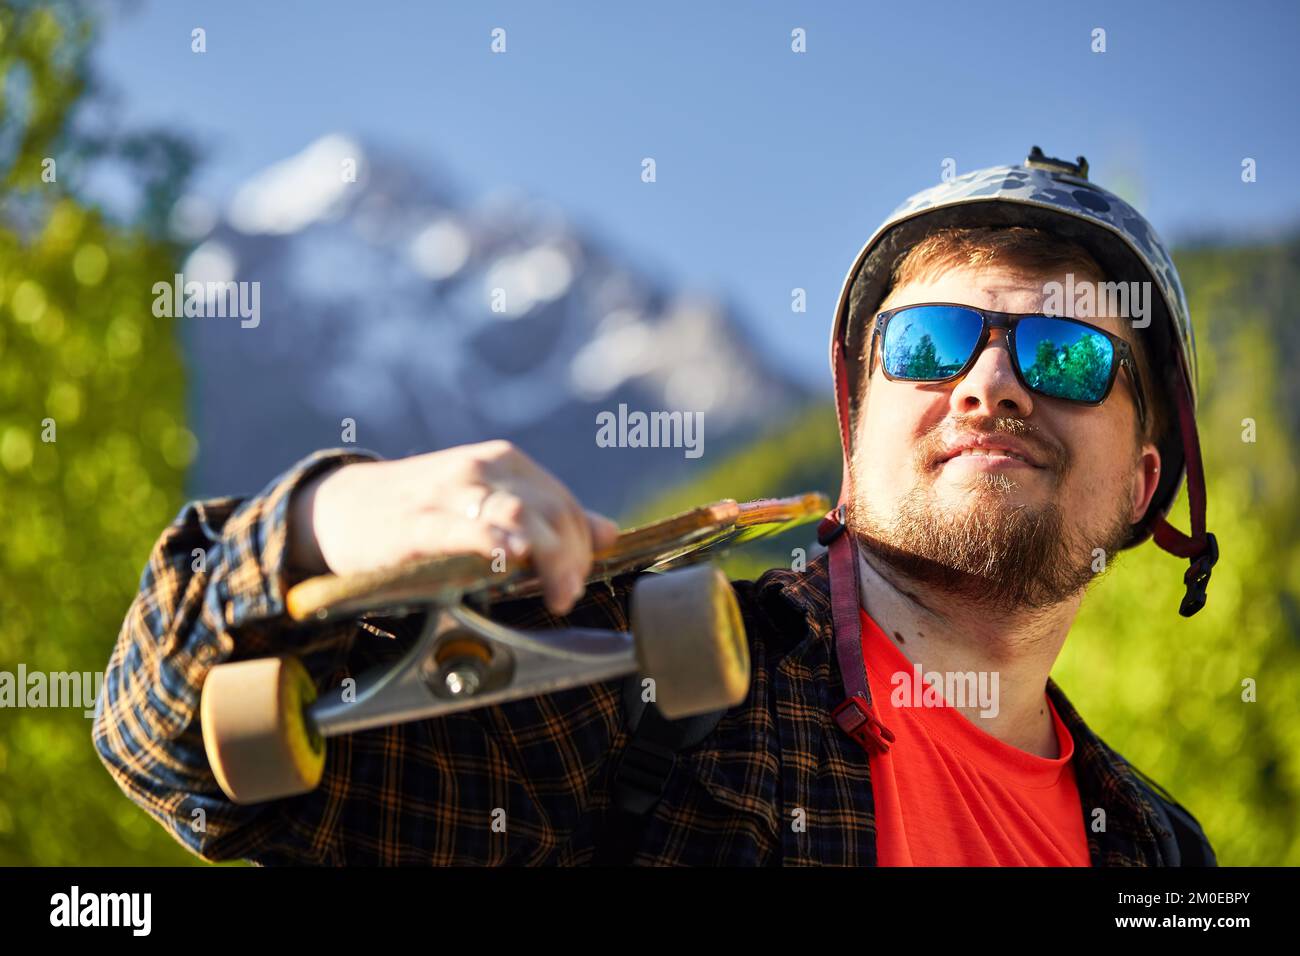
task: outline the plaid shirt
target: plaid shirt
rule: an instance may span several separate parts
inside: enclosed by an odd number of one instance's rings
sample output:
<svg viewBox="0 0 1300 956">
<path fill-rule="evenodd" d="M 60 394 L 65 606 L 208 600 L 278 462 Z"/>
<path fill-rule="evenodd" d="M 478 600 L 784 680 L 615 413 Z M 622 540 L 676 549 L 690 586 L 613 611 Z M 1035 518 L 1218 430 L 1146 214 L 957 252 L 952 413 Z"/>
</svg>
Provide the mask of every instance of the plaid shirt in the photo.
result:
<svg viewBox="0 0 1300 956">
<path fill-rule="evenodd" d="M 209 860 L 243 858 L 262 863 L 461 865 L 591 863 L 602 831 L 612 774 L 627 743 L 619 680 L 327 740 L 324 780 L 311 794 L 250 806 L 234 805 L 220 791 L 205 757 L 197 715 L 207 670 L 219 662 L 292 651 L 323 688 L 400 654 L 419 630 L 420 615 L 327 625 L 295 625 L 284 615 L 283 596 L 293 581 L 286 559 L 286 522 L 291 491 L 325 469 L 374 456 L 337 451 L 312 454 L 252 498 L 196 501 L 185 506 L 154 548 L 112 654 L 92 733 L 98 753 L 122 789 L 189 849 Z M 832 634 L 826 554 L 800 572 L 773 569 L 754 581 L 734 582 L 750 643 L 752 667 L 750 692 L 703 742 L 682 752 L 648 824 L 635 864 L 686 865 L 875 865 L 875 818 L 867 752 L 840 730 L 829 713 L 843 698 Z M 1075 741 L 1075 765 L 1092 865 L 1165 865 L 1170 834 L 1155 811 L 1153 791 L 1127 762 L 1093 734 L 1050 678 L 1046 688 Z M 574 625 L 626 629 L 631 575 L 592 589 L 564 621 Z M 542 629 L 562 623 L 532 599 L 496 605 L 493 618 Z M 1094 831 L 1097 809 L 1104 810 L 1105 831 Z"/>
</svg>

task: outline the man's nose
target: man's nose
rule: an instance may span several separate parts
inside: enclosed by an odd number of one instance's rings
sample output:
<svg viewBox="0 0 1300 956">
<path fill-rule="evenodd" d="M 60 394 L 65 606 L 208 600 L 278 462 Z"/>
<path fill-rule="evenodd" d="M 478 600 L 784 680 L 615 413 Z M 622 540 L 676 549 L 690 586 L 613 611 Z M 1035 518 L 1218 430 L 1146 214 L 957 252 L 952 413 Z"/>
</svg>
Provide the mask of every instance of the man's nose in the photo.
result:
<svg viewBox="0 0 1300 956">
<path fill-rule="evenodd" d="M 954 414 L 974 414 L 982 412 L 991 416 L 1027 418 L 1033 410 L 1033 397 L 1021 384 L 1013 368 L 1009 342 L 1003 329 L 992 329 L 987 342 L 971 368 L 955 385 L 950 396 L 951 407 Z"/>
</svg>

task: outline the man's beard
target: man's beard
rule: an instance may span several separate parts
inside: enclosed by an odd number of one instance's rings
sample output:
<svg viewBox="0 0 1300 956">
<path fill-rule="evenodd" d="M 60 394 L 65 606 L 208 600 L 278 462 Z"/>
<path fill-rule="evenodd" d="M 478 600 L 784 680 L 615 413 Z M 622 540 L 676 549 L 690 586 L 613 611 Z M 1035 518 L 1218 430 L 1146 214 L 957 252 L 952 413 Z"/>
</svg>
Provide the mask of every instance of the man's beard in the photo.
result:
<svg viewBox="0 0 1300 956">
<path fill-rule="evenodd" d="M 1095 549 L 1103 549 L 1105 568 L 1126 542 L 1131 531 L 1127 504 L 1122 502 L 1100 534 L 1090 533 L 1071 525 L 1055 500 L 1036 506 L 1012 504 L 1009 499 L 1016 492 L 1016 481 L 999 472 L 971 475 L 967 486 L 976 500 L 954 512 L 935 497 L 932 481 L 919 479 L 884 519 L 871 509 L 868 490 L 857 485 L 849 507 L 849 526 L 858 542 L 883 561 L 913 581 L 974 604 L 999 609 L 1039 609 L 1058 604 L 1085 588 L 1097 575 Z M 933 460 L 935 439 L 918 445 L 918 469 Z M 1056 451 L 1053 467 L 1058 484 L 1069 465 L 1063 451 Z M 1020 428 L 1001 425 L 974 429 L 983 432 L 1004 432 L 1025 435 Z"/>
</svg>

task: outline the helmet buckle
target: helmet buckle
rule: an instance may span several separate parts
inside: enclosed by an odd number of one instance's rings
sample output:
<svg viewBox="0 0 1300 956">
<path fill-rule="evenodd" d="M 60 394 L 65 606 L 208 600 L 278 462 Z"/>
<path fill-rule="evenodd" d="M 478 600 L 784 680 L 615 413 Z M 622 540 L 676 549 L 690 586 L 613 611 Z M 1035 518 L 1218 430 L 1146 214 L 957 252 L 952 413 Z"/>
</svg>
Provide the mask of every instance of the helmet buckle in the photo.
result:
<svg viewBox="0 0 1300 956">
<path fill-rule="evenodd" d="M 1213 566 L 1218 562 L 1219 554 L 1216 536 L 1208 531 L 1206 535 L 1207 543 L 1205 551 L 1193 561 L 1185 573 L 1184 580 L 1187 590 L 1180 607 L 1180 615 L 1190 617 L 1203 608 L 1206 602 L 1206 593 Z"/>
<path fill-rule="evenodd" d="M 1085 157 L 1080 155 L 1074 163 L 1053 157 L 1046 157 L 1040 146 L 1034 145 L 1025 161 L 1025 165 L 1063 173 L 1087 181 L 1089 165 Z"/>
</svg>

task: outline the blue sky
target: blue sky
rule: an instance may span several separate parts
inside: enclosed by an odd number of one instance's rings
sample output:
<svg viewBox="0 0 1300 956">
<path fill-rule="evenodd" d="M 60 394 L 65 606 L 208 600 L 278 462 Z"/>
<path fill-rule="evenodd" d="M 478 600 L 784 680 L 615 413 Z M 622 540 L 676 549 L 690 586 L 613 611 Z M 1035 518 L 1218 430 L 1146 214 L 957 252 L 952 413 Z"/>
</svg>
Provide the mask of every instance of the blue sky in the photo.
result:
<svg viewBox="0 0 1300 956">
<path fill-rule="evenodd" d="M 668 2 L 372 3 L 140 0 L 106 23 L 96 66 L 118 99 L 121 122 L 164 126 L 192 137 L 205 151 L 195 191 L 222 203 L 246 176 L 333 130 L 349 133 L 447 173 L 471 197 L 505 186 L 556 202 L 585 227 L 677 287 L 719 293 L 740 309 L 761 347 L 806 382 L 827 387 L 826 338 L 838 288 L 856 251 L 884 216 L 907 195 L 937 182 L 946 157 L 961 171 L 1021 159 L 1034 142 L 1058 157 L 1088 156 L 1094 180 L 1136 201 L 1165 237 L 1268 235 L 1300 222 L 1300 184 L 1296 182 L 1299 2 L 919 3 Z M 808 289 L 808 313 L 791 313 L 790 290 Z M 492 28 L 506 29 L 507 54 L 490 54 Z M 206 29 L 208 53 L 190 52 L 190 30 Z M 1257 160 L 1258 182 L 1240 182 L 1242 158 Z M 641 183 L 641 159 L 656 159 L 658 182 Z M 790 32 L 806 29 L 808 53 L 791 53 Z M 1091 53 L 1091 31 L 1106 29 L 1106 53 Z"/>
</svg>

